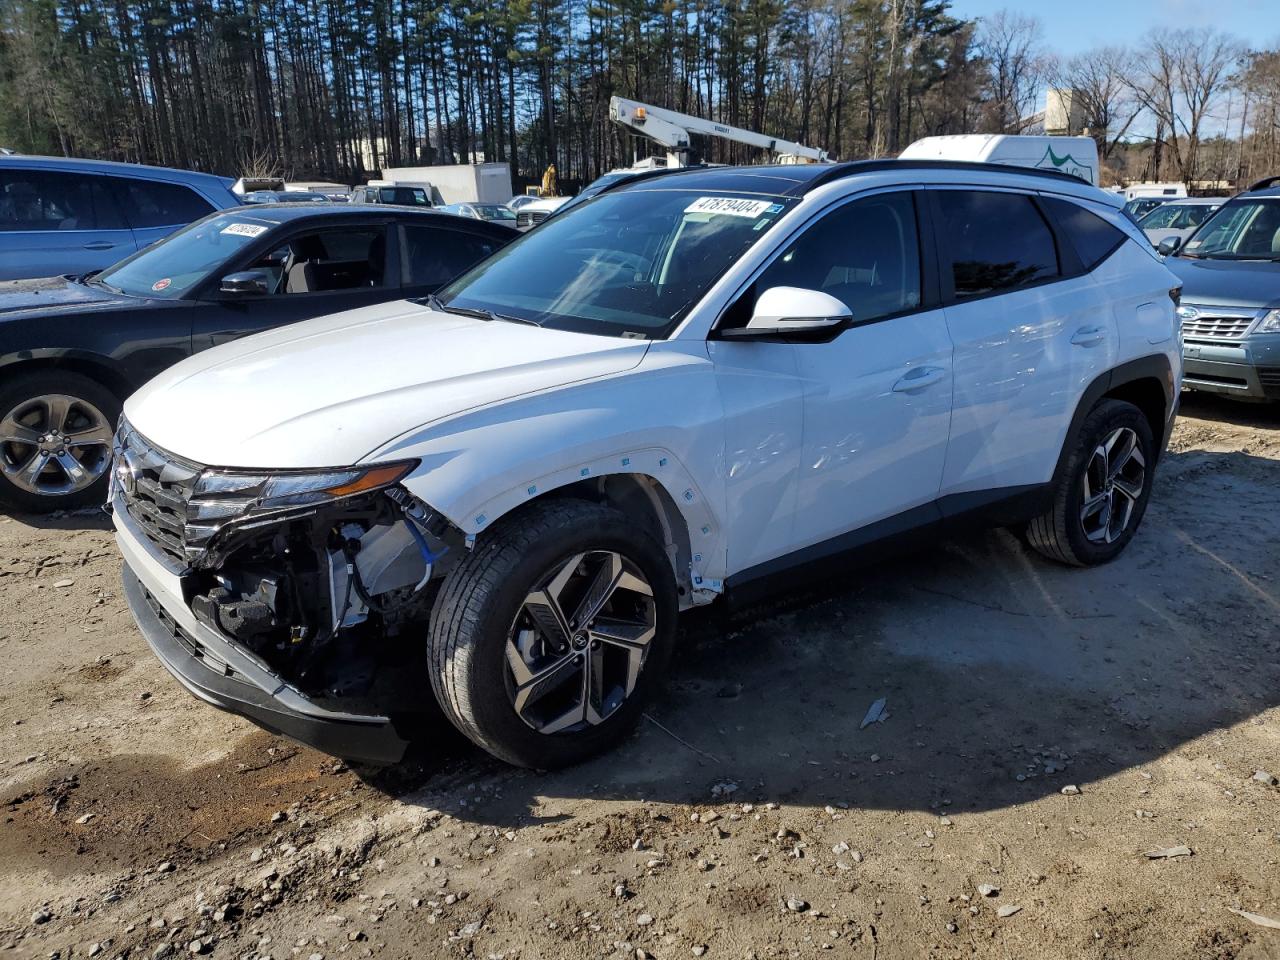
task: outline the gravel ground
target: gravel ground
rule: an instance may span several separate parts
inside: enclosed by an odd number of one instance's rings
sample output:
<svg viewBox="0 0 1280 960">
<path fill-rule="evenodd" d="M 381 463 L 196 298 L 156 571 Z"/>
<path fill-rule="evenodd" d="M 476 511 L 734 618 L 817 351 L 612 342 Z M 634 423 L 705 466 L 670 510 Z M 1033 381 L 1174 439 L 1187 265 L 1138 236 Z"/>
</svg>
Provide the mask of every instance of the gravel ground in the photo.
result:
<svg viewBox="0 0 1280 960">
<path fill-rule="evenodd" d="M 442 957 L 517 958 L 1045 957 L 1263 958 L 1280 956 L 1280 932 L 1257 921 L 1280 916 L 1280 789 L 1256 771 L 1280 775 L 1280 509 L 1280 412 L 1189 396 L 1140 536 L 1116 564 L 1088 571 L 1062 569 L 1031 555 L 1004 531 L 952 542 L 727 623 L 708 613 L 689 618 L 668 689 L 622 748 L 589 764 L 553 775 L 511 770 L 444 735 L 425 758 L 388 772 L 357 771 L 194 702 L 149 655 L 120 598 L 117 555 L 106 524 L 94 516 L 0 519 L 0 797 L 0 948 L 13 957 L 157 958 L 188 953 L 230 958 Z M 861 727 L 869 706 L 885 697 L 883 721 Z"/>
</svg>

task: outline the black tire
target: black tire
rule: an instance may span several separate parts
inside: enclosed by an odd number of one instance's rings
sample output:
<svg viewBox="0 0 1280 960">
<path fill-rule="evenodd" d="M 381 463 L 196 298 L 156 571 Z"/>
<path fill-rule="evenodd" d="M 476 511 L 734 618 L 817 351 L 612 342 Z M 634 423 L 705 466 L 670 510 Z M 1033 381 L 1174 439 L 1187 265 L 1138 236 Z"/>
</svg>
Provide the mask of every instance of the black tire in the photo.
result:
<svg viewBox="0 0 1280 960">
<path fill-rule="evenodd" d="M 1124 550 L 1139 526 L 1149 501 L 1157 452 L 1150 426 L 1144 414 L 1132 404 L 1114 399 L 1104 399 L 1097 404 L 1085 418 L 1076 436 L 1069 441 L 1072 445 L 1054 483 L 1052 508 L 1026 525 L 1026 540 L 1036 551 L 1053 560 L 1072 566 L 1090 566 L 1109 562 Z M 1117 430 L 1132 430 L 1144 463 L 1140 493 L 1134 501 L 1125 526 L 1109 543 L 1091 540 L 1086 533 L 1081 511 L 1084 501 L 1084 477 L 1098 447 Z"/>
<path fill-rule="evenodd" d="M 51 370 L 42 370 L 15 376 L 0 388 L 0 423 L 13 411 L 35 398 L 50 395 L 61 395 L 74 398 L 100 414 L 109 430 L 113 430 L 120 416 L 122 403 L 116 395 L 98 382 L 77 373 Z M 105 503 L 110 468 L 110 445 L 105 450 L 106 464 L 100 475 L 89 485 L 72 492 L 41 494 L 25 489 L 10 479 L 8 472 L 18 466 L 28 446 L 0 442 L 0 503 L 10 508 L 31 513 L 46 513 Z"/>
<path fill-rule="evenodd" d="M 474 743 L 501 760 L 523 767 L 550 769 L 577 763 L 612 745 L 638 721 L 645 702 L 662 681 L 674 641 L 678 608 L 677 591 L 670 563 L 658 542 L 620 510 L 575 498 L 533 504 L 496 524 L 448 575 L 432 613 L 429 636 L 429 670 L 434 692 L 450 721 Z M 516 712 L 506 657 L 508 639 L 529 593 L 550 573 L 583 551 L 613 551 L 635 566 L 652 589 L 655 632 L 632 692 L 598 724 L 547 734 L 534 729 Z"/>
</svg>

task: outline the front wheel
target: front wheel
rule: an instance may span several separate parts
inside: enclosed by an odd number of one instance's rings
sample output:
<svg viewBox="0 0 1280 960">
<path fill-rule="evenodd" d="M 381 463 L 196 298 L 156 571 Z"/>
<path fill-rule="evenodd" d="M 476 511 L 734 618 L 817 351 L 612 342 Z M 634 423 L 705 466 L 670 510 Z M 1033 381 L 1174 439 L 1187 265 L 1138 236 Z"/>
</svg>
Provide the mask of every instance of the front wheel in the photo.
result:
<svg viewBox="0 0 1280 960">
<path fill-rule="evenodd" d="M 24 511 L 43 513 L 105 502 L 107 477 L 111 459 L 114 425 L 120 413 L 120 401 L 101 384 L 73 372 L 41 371 L 16 376 L 0 389 L 0 502 Z"/>
<path fill-rule="evenodd" d="M 434 691 L 450 720 L 472 741 L 498 758 L 520 766 L 550 769 L 578 762 L 616 742 L 633 725 L 664 672 L 674 640 L 678 601 L 671 566 L 658 543 L 623 513 L 606 505 L 567 499 L 532 505 L 494 528 L 448 576 L 431 616 L 429 665 Z"/>
<path fill-rule="evenodd" d="M 1119 554 L 1133 537 L 1149 502 L 1157 449 L 1146 416 L 1131 403 L 1110 399 L 1101 401 L 1084 419 L 1059 478 L 1055 482 L 1053 507 L 1027 525 L 1027 540 L 1035 550 L 1050 558 L 1069 565 L 1086 566 L 1108 562 Z"/>
</svg>

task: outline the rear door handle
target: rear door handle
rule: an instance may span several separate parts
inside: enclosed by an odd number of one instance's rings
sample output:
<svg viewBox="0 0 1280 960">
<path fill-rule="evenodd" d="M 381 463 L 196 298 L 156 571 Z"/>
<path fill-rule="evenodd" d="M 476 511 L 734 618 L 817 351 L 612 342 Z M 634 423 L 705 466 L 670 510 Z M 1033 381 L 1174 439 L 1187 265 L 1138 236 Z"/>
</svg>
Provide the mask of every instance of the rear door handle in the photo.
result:
<svg viewBox="0 0 1280 960">
<path fill-rule="evenodd" d="M 108 241 L 94 241 L 83 244 L 83 249 L 94 251 L 103 251 L 112 249 L 116 244 Z"/>
<path fill-rule="evenodd" d="M 918 367 L 909 371 L 893 385 L 892 390 L 901 393 L 921 390 L 939 382 L 945 377 L 947 372 L 945 368 L 933 367 Z"/>
<path fill-rule="evenodd" d="M 1096 345 L 1104 341 L 1106 337 L 1106 328 L 1101 326 L 1091 326 L 1078 329 L 1071 338 L 1071 344 L 1087 347 Z"/>
</svg>

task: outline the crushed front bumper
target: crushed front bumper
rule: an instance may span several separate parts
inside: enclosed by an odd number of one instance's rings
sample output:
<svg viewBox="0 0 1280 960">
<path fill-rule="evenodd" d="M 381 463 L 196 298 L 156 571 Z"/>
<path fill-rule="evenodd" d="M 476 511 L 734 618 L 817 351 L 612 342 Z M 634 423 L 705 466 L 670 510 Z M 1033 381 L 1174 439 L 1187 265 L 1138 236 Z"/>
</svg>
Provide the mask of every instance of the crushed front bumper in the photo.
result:
<svg viewBox="0 0 1280 960">
<path fill-rule="evenodd" d="M 245 717 L 264 728 L 340 758 L 387 765 L 402 760 L 408 744 L 389 717 L 338 712 L 317 704 L 275 674 L 265 662 L 194 617 L 183 595 L 181 578 L 172 570 L 171 563 L 140 533 L 122 503 L 113 503 L 117 542 L 124 558 L 123 580 L 125 596 L 133 616 L 149 645 L 170 673 L 193 695 L 216 707 Z"/>
</svg>

